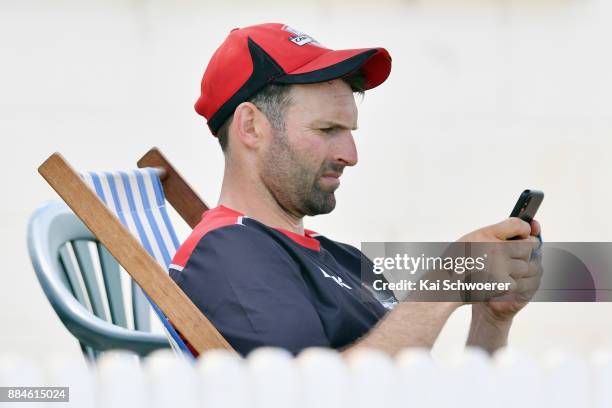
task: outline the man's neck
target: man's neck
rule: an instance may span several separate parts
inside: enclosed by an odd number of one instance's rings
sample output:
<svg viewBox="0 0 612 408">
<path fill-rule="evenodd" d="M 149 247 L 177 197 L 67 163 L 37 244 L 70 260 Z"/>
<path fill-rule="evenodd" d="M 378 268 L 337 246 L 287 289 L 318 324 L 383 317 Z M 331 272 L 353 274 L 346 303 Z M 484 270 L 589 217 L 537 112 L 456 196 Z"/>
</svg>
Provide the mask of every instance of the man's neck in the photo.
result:
<svg viewBox="0 0 612 408">
<path fill-rule="evenodd" d="M 248 179 L 245 177 L 234 177 L 226 171 L 224 177 L 220 196 L 218 204 L 229 208 L 239 212 L 270 227 L 284 229 L 302 235 L 304 234 L 303 218 L 295 216 L 281 207 L 269 191 L 257 180 Z"/>
</svg>

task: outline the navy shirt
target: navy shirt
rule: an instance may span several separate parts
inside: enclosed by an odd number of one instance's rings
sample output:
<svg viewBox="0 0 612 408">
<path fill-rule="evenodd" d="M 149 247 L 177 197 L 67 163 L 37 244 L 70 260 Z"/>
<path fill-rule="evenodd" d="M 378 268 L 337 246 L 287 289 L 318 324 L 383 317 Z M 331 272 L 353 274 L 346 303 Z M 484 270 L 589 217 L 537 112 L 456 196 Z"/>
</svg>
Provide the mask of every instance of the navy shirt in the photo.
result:
<svg viewBox="0 0 612 408">
<path fill-rule="evenodd" d="M 362 253 L 354 247 L 333 241 L 306 229 L 305 235 L 270 227 L 223 206 L 206 211 L 200 223 L 179 249 L 170 266 L 170 275 L 234 348 L 243 355 L 258 347 L 265 346 L 282 347 L 295 354 L 307 347 L 316 346 L 339 348 L 349 345 L 368 332 L 396 302 L 392 294 L 377 292 L 378 300 L 361 280 Z"/>
</svg>

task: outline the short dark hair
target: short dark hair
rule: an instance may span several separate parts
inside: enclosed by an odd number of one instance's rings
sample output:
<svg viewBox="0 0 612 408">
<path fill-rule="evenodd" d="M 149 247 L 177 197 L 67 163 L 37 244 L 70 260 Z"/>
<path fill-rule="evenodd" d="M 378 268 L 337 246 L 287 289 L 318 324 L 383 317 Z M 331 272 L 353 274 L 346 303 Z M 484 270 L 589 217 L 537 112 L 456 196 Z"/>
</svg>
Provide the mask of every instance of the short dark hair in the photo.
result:
<svg viewBox="0 0 612 408">
<path fill-rule="evenodd" d="M 247 101 L 252 103 L 266 115 L 266 116 L 275 130 L 283 130 L 285 125 L 284 116 L 291 101 L 289 92 L 291 85 L 285 84 L 269 84 Z M 341 78 L 350 87 L 353 92 L 363 96 L 366 88 L 366 80 L 364 75 L 359 70 Z M 229 128 L 233 119 L 233 113 L 223 124 L 219 129 L 217 133 L 217 138 L 223 152 L 227 150 L 229 134 Z"/>
</svg>

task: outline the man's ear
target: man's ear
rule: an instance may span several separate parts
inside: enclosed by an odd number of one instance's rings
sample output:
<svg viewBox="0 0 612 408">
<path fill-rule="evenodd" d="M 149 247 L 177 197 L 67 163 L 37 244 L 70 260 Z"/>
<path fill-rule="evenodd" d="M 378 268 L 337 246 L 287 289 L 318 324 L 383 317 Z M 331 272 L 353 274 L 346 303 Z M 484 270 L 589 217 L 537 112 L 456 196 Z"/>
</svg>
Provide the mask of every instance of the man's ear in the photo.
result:
<svg viewBox="0 0 612 408">
<path fill-rule="evenodd" d="M 242 102 L 236 109 L 234 113 L 232 125 L 234 127 L 237 141 L 249 148 L 254 149 L 258 148 L 267 137 L 271 128 L 266 116 L 251 102 Z"/>
</svg>

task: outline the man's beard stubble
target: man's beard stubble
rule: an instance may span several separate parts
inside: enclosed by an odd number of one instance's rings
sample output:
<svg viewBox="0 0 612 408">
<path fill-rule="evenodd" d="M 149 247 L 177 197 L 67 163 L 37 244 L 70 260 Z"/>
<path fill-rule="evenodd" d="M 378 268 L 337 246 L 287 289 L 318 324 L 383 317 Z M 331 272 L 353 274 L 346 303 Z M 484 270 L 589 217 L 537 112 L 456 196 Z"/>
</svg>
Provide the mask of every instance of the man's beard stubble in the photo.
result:
<svg viewBox="0 0 612 408">
<path fill-rule="evenodd" d="M 299 217 L 306 215 L 311 216 L 330 213 L 335 207 L 336 201 L 334 194 L 336 187 L 326 188 L 320 185 L 321 178 L 324 173 L 330 171 L 341 173 L 344 166 L 333 163 L 324 163 L 319 170 L 314 173 L 307 167 L 302 158 L 289 146 L 285 132 L 281 130 L 275 130 L 274 138 L 266 155 L 262 175 L 262 180 L 278 204 L 287 211 Z"/>
</svg>

